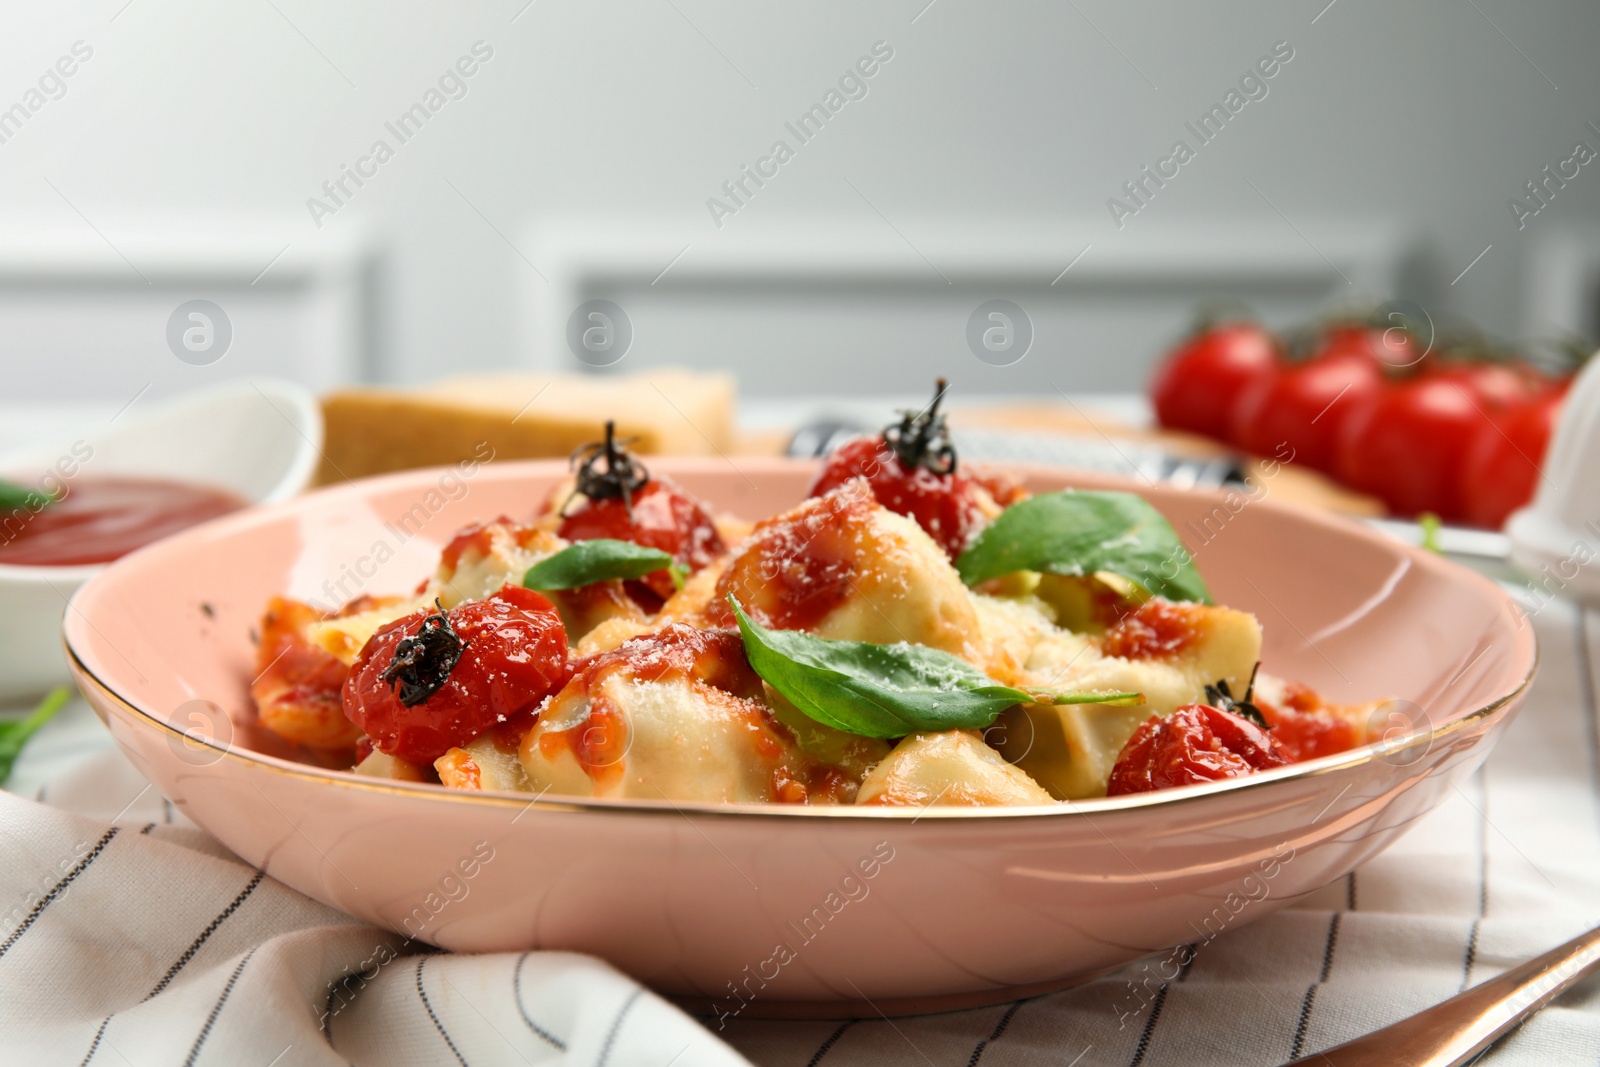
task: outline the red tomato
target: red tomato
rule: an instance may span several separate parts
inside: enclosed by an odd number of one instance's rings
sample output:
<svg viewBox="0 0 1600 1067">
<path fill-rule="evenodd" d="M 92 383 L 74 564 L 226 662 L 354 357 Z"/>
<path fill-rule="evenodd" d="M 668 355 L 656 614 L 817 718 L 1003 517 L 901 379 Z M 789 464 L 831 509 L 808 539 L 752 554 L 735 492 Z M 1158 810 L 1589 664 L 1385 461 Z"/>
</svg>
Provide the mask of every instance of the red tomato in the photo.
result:
<svg viewBox="0 0 1600 1067">
<path fill-rule="evenodd" d="M 1272 735 L 1243 718 L 1207 705 L 1194 704 L 1180 707 L 1171 716 L 1153 716 L 1142 724 L 1123 748 L 1109 777 L 1108 796 L 1149 791 L 1241 776 L 1290 762 Z"/>
<path fill-rule="evenodd" d="M 1517 405 L 1491 425 L 1481 428 L 1463 464 L 1459 489 L 1466 520 L 1485 528 L 1500 529 L 1512 512 L 1531 501 L 1539 478 L 1541 465 L 1565 398 L 1565 388 L 1552 387 Z"/>
<path fill-rule="evenodd" d="M 698 571 L 727 550 L 709 514 L 701 504 L 667 479 L 654 477 L 632 495 L 631 507 L 618 498 L 587 500 L 561 521 L 558 534 L 571 542 L 603 538 L 626 541 L 665 552 L 690 571 Z M 674 593 L 674 583 L 666 570 L 647 575 L 641 580 L 655 596 L 665 599 Z"/>
<path fill-rule="evenodd" d="M 1491 418 L 1491 406 L 1468 385 L 1446 376 L 1425 374 L 1393 386 L 1357 406 L 1344 424 L 1338 455 L 1338 475 L 1349 485 L 1382 498 L 1393 512 L 1407 516 L 1431 511 L 1449 522 L 1461 519 L 1463 511 L 1459 484 L 1465 455 Z"/>
<path fill-rule="evenodd" d="M 1275 375 L 1281 368 L 1277 341 L 1263 326 L 1248 322 L 1235 322 L 1207 327 L 1178 346 L 1159 369 L 1151 385 L 1151 398 L 1161 425 L 1228 441 L 1234 408 L 1243 392 L 1251 385 Z"/>
<path fill-rule="evenodd" d="M 1320 356 L 1348 355 L 1359 356 L 1375 361 L 1383 367 L 1402 369 L 1417 365 L 1427 354 L 1420 341 L 1410 331 L 1398 326 L 1375 326 L 1363 323 L 1346 323 L 1327 327 L 1321 335 L 1316 354 Z"/>
<path fill-rule="evenodd" d="M 1255 454 L 1293 460 L 1324 472 L 1334 472 L 1342 429 L 1354 410 L 1385 389 L 1386 375 L 1371 353 L 1348 345 L 1327 349 L 1305 362 L 1288 366 L 1279 374 L 1256 383 L 1242 395 L 1235 409 L 1231 436 L 1234 443 Z"/>
<path fill-rule="evenodd" d="M 1488 410 L 1499 410 L 1525 401 L 1536 395 L 1546 384 L 1536 372 L 1526 367 L 1500 362 L 1483 361 L 1462 363 L 1440 362 L 1430 365 L 1426 372 L 1428 376 L 1458 383 L 1466 387 L 1474 398 Z"/>
<path fill-rule="evenodd" d="M 867 480 L 879 505 L 915 520 L 954 560 L 988 520 L 979 495 L 989 489 L 975 477 L 962 472 L 941 474 L 919 466 L 908 473 L 892 450 L 879 437 L 864 437 L 846 442 L 831 452 L 807 497 L 820 497 L 858 476 Z M 997 483 L 996 490 L 1006 489 Z"/>
<path fill-rule="evenodd" d="M 430 764 L 450 748 L 463 745 L 520 712 L 526 711 L 563 686 L 570 676 L 566 633 L 554 605 L 536 592 L 510 584 L 486 600 L 463 603 L 446 614 L 454 639 L 434 638 L 447 648 L 464 644 L 453 666 L 436 657 L 413 671 L 386 678 L 401 642 L 425 629 L 440 630 L 439 613 L 421 610 L 381 628 L 364 646 L 345 684 L 342 698 L 346 716 L 364 730 L 377 750 L 418 764 Z M 430 669 L 443 666 L 446 672 L 441 684 L 424 699 L 409 706 L 402 701 L 407 681 L 428 680 Z"/>
</svg>

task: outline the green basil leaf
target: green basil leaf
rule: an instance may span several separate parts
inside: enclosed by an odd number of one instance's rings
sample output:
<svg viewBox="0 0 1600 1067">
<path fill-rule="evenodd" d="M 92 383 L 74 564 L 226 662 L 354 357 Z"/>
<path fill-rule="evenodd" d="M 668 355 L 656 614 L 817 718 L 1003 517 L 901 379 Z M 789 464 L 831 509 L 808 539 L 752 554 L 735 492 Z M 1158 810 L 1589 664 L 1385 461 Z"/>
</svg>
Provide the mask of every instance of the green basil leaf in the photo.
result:
<svg viewBox="0 0 1600 1067">
<path fill-rule="evenodd" d="M 621 540 L 593 539 L 574 543 L 534 565 L 526 571 L 522 584 L 527 588 L 543 591 L 571 589 L 610 579 L 636 579 L 659 570 L 677 568 L 672 556 L 665 552 Z"/>
<path fill-rule="evenodd" d="M 1189 554 L 1170 523 L 1148 502 L 1134 494 L 1069 490 L 1035 496 L 1006 508 L 958 558 L 956 567 L 967 586 L 1024 569 L 1070 576 L 1088 576 L 1104 570 L 1137 583 L 1152 594 L 1176 600 L 1212 603 L 1210 595 Z"/>
<path fill-rule="evenodd" d="M 806 715 L 824 724 L 846 732 L 885 739 L 925 730 L 972 729 L 988 727 L 1005 707 L 1027 702 L 1066 703 L 1143 702 L 1138 693 L 1068 693 L 1028 691 L 1001 685 L 965 661 L 942 651 L 908 643 L 884 645 L 824 639 L 798 631 L 770 630 L 753 621 L 730 595 L 749 661 L 756 673 Z"/>
<path fill-rule="evenodd" d="M 31 490 L 0 479 L 0 510 L 13 510 L 19 508 L 37 509 L 55 502 L 55 497 L 41 491 Z"/>
<path fill-rule="evenodd" d="M 64 706 L 69 697 L 69 690 L 64 687 L 53 690 L 26 718 L 0 722 L 0 786 L 9 779 L 15 763 L 25 743 L 50 719 Z"/>
</svg>

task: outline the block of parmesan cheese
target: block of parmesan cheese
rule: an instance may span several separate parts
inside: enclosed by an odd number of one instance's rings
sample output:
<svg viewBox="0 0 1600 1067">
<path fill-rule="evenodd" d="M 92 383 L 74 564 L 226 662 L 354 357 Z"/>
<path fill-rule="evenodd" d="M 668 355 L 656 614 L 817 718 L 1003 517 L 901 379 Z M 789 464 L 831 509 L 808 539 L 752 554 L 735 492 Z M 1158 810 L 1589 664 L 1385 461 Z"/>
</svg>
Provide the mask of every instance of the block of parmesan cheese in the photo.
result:
<svg viewBox="0 0 1600 1067">
<path fill-rule="evenodd" d="M 736 384 L 731 376 L 665 368 L 628 375 L 556 375 L 531 372 L 503 372 L 460 376 L 417 387 L 355 387 L 332 392 L 321 400 L 326 428 L 321 484 L 398 470 L 455 463 L 482 456 L 486 444 L 496 459 L 567 457 L 578 446 L 601 439 L 605 420 L 616 419 L 619 437 L 638 437 L 632 448 L 642 454 L 709 454 L 734 448 Z"/>
</svg>

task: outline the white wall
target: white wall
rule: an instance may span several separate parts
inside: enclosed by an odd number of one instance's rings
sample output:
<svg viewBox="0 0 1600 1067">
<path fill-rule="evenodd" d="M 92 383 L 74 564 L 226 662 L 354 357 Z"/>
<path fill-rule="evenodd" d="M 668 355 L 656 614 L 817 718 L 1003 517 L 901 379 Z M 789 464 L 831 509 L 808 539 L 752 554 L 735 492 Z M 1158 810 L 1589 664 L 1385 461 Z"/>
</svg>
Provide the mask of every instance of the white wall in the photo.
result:
<svg viewBox="0 0 1600 1067">
<path fill-rule="evenodd" d="M 713 256 L 735 230 L 743 241 L 825 225 L 854 232 L 936 286 L 945 219 L 990 228 L 998 245 L 1041 230 L 1064 234 L 1059 264 L 1180 233 L 1266 232 L 1300 255 L 1339 243 L 1350 229 L 1380 224 L 1418 248 L 1400 286 L 1438 311 L 1464 313 L 1505 334 L 1566 324 L 1523 321 L 1532 238 L 1600 222 L 1600 163 L 1585 167 L 1521 233 L 1506 201 L 1581 138 L 1598 147 L 1600 8 L 1579 2 L 1269 3 L 977 3 L 960 0 L 772 5 L 715 0 L 547 0 L 423 5 L 287 0 L 108 0 L 91 4 L 7 4 L 0 21 L 0 110 L 11 104 L 80 39 L 94 54 L 0 149 L 0 228 L 42 229 L 93 247 L 105 267 L 129 270 L 174 222 L 213 217 L 219 244 L 246 228 L 310 261 L 366 244 L 378 255 L 376 355 L 351 371 L 396 381 L 531 361 L 549 324 L 529 320 L 541 286 L 541 234 L 557 219 L 647 219 L 671 257 Z M 785 321 L 778 358 L 759 339 L 725 343 L 709 321 L 702 359 L 739 366 L 749 392 L 850 389 L 854 367 L 872 388 L 926 372 L 927 339 L 852 341 L 851 319 L 819 314 Z M 1055 336 L 1052 374 L 1066 386 L 1133 387 L 1177 314 L 1130 312 L 1128 334 L 1072 310 L 1119 307 L 1115 296 L 1060 287 L 1030 296 Z M 1268 88 L 1119 231 L 1104 204 L 1280 40 L 1295 52 Z M 719 231 L 705 203 L 881 39 L 894 58 Z M 136 320 L 117 318 L 99 347 L 82 342 L 56 355 L 62 374 L 28 376 L 26 395 L 68 395 L 99 389 L 107 361 L 161 371 L 163 299 Z M 494 53 L 407 144 L 384 129 L 480 40 Z M 315 225 L 305 202 L 382 137 L 397 151 L 341 210 Z M 668 356 L 669 305 L 629 356 L 642 364 Z M 0 316 L 0 360 L 37 360 L 41 340 L 21 341 Z M 848 353 L 824 375 L 792 372 L 808 348 Z M 1285 316 L 1322 299 L 1313 293 L 1277 309 Z M 1489 244 L 1494 247 L 1454 287 L 1448 283 Z M 959 301 L 938 313 L 959 324 Z M 951 339 L 947 359 L 969 359 Z"/>
</svg>

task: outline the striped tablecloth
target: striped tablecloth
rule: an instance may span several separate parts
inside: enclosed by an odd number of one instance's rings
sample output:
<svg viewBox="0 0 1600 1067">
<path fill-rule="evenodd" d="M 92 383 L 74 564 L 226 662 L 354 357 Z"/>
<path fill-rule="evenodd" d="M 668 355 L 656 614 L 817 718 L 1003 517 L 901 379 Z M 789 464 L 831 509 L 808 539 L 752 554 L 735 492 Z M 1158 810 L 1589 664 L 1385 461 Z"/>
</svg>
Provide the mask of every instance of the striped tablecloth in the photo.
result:
<svg viewBox="0 0 1600 1067">
<path fill-rule="evenodd" d="M 1595 695 L 1600 616 L 1555 601 L 1536 613 L 1544 666 L 1527 705 L 1483 770 L 1390 850 L 1349 877 L 1259 922 L 1226 932 L 1172 968 L 1152 960 L 1067 992 L 975 1011 L 893 1020 L 790 1022 L 693 1020 L 596 960 L 550 953 L 472 957 L 427 953 L 318 905 L 242 864 L 181 818 L 113 751 L 87 708 L 77 703 L 35 741 L 0 803 L 0 893 L 7 909 L 0 934 L 0 1064 L 463 1064 L 563 1063 L 652 1067 L 749 1062 L 777 1067 L 1043 1065 L 1136 1067 L 1279 1064 L 1412 1014 L 1600 922 L 1600 756 Z M 1600 981 L 1577 986 L 1488 1055 L 1485 1064 L 1595 1064 L 1600 1061 Z"/>
</svg>

